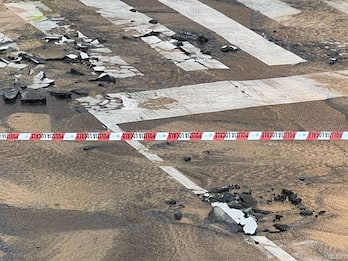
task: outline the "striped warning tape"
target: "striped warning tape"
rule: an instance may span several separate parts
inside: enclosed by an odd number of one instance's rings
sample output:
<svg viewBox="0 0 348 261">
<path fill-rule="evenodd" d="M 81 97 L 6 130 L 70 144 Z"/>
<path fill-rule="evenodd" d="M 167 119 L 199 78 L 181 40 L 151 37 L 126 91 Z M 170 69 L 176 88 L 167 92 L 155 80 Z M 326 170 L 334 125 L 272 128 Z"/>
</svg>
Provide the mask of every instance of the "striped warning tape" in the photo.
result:
<svg viewBox="0 0 348 261">
<path fill-rule="evenodd" d="M 0 141 L 9 140 L 14 141 L 18 140 L 25 141 L 107 141 L 127 141 L 131 140 L 144 141 L 222 141 L 297 141 L 324 140 L 348 140 L 348 131 L 228 131 L 224 132 L 83 132 L 67 133 L 63 132 L 45 133 L 0 133 Z"/>
</svg>

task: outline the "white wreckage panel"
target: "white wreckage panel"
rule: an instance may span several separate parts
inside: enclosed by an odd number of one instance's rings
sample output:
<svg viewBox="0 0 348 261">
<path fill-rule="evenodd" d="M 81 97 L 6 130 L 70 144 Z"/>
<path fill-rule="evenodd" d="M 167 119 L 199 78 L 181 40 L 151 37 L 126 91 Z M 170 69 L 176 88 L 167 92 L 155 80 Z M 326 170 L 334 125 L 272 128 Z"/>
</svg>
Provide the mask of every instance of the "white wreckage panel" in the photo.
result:
<svg viewBox="0 0 348 261">
<path fill-rule="evenodd" d="M 197 57 L 201 52 L 198 48 L 193 52 L 187 55 L 180 50 L 174 43 L 167 40 L 163 40 L 159 37 L 147 34 L 154 32 L 162 34 L 162 37 L 168 37 L 172 36 L 176 33 L 159 23 L 153 24 L 149 23 L 151 18 L 139 12 L 135 11 L 134 12 L 130 11 L 132 7 L 121 1 L 107 0 L 103 1 L 91 0 L 79 0 L 84 4 L 91 7 L 97 8 L 99 13 L 113 23 L 117 25 L 122 25 L 125 31 L 131 31 L 135 37 L 139 37 L 166 58 L 174 62 L 178 66 L 187 71 L 192 71 L 208 69 L 228 69 L 228 67 L 220 62 L 211 57 L 205 57 L 205 62 L 202 62 L 202 58 Z M 187 62 L 182 61 L 187 59 Z M 177 57 L 181 57 L 178 60 Z"/>
</svg>

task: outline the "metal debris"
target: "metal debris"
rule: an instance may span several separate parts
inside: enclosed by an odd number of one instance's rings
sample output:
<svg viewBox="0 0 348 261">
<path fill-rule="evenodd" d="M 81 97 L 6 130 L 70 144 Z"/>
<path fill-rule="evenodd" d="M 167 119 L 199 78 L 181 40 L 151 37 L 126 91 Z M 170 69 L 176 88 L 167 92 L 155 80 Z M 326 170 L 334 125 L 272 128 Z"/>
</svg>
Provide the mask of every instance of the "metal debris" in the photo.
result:
<svg viewBox="0 0 348 261">
<path fill-rule="evenodd" d="M 28 90 L 21 93 L 21 103 L 24 104 L 26 103 L 31 104 L 39 104 L 43 105 L 46 104 L 46 97 L 42 95 L 37 91 L 32 90 Z"/>
</svg>

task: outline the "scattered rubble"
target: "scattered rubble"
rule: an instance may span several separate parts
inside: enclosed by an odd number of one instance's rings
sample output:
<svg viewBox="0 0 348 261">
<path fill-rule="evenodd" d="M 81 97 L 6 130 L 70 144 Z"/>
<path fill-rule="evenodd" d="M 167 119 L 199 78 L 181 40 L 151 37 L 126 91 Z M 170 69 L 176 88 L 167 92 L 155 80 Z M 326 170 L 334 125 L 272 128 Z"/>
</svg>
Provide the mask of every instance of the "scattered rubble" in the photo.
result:
<svg viewBox="0 0 348 261">
<path fill-rule="evenodd" d="M 228 69 L 228 67 L 220 62 L 214 59 L 208 54 L 210 52 L 203 52 L 188 41 L 182 41 L 188 46 L 190 46 L 190 52 L 184 51 L 180 48 L 181 44 L 178 40 L 172 38 L 176 33 L 168 28 L 160 24 L 157 20 L 153 19 L 142 13 L 138 12 L 133 8 L 125 3 L 121 2 L 115 2 L 113 11 L 106 7 L 102 7 L 89 1 L 81 1 L 88 6 L 99 9 L 99 11 L 103 16 L 114 24 L 121 25 L 124 31 L 128 34 L 132 34 L 134 38 L 139 38 L 148 44 L 168 60 L 172 61 L 176 65 L 186 71 L 192 71 L 210 69 Z M 207 41 L 203 36 L 198 38 L 202 42 Z M 129 39 L 129 37 L 124 37 L 124 39 Z"/>
</svg>

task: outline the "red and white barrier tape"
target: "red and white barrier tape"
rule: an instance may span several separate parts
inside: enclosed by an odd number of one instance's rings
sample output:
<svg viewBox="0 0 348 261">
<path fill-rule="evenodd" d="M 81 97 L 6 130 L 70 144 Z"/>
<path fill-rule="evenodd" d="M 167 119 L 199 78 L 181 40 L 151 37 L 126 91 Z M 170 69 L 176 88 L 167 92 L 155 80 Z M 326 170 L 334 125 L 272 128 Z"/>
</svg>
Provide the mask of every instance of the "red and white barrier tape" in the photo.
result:
<svg viewBox="0 0 348 261">
<path fill-rule="evenodd" d="M 348 131 L 227 131 L 225 132 L 87 132 L 65 133 L 60 132 L 50 133 L 0 133 L 0 141 L 8 140 L 13 141 L 19 140 L 22 141 L 100 141 L 126 141 L 130 140 L 145 141 L 300 141 L 323 140 L 348 140 Z"/>
</svg>

